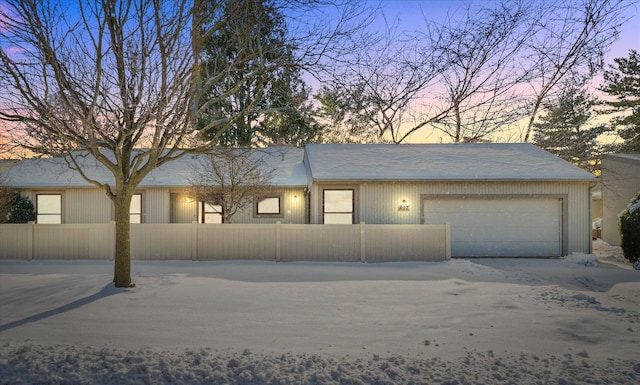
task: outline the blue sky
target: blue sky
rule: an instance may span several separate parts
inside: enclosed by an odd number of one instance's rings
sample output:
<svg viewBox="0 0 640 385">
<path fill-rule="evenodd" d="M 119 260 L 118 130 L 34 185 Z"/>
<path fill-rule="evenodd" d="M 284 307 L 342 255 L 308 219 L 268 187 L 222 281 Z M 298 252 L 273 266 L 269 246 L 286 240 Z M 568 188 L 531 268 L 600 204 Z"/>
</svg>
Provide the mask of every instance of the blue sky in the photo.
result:
<svg viewBox="0 0 640 385">
<path fill-rule="evenodd" d="M 480 0 L 471 0 L 467 1 L 461 0 L 381 0 L 380 4 L 387 18 L 391 21 L 397 18 L 399 22 L 400 29 L 411 30 L 423 24 L 425 17 L 438 20 L 446 16 L 448 12 L 451 13 L 464 8 L 466 4 L 472 4 L 476 3 L 481 4 L 493 2 L 493 0 L 482 1 Z M 630 49 L 640 50 L 640 3 L 636 3 L 635 5 L 631 5 L 628 10 L 629 19 L 622 28 L 619 39 L 612 45 L 611 49 L 606 55 L 606 63 L 613 64 L 613 58 L 620 57 L 626 57 Z"/>
</svg>

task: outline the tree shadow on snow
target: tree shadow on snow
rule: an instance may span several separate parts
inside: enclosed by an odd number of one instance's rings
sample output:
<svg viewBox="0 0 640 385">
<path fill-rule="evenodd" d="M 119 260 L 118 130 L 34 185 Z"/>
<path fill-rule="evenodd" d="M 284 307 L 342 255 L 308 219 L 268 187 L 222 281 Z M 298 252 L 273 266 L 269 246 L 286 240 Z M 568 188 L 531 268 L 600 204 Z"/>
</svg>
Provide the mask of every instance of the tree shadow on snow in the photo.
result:
<svg viewBox="0 0 640 385">
<path fill-rule="evenodd" d="M 122 292 L 114 287 L 113 283 L 108 283 L 98 292 L 76 300 L 68 304 L 27 317 L 20 320 L 13 321 L 3 325 L 0 325 L 0 333 L 29 323 L 33 323 L 53 316 L 68 312 L 84 306 L 99 300 Z"/>
</svg>

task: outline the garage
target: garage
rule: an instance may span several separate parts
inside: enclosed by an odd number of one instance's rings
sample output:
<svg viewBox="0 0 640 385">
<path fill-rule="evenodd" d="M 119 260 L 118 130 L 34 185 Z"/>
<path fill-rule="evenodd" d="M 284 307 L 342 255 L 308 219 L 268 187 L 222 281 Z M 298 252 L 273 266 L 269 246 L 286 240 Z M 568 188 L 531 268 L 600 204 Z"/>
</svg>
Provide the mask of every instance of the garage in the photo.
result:
<svg viewBox="0 0 640 385">
<path fill-rule="evenodd" d="M 438 223 L 449 222 L 451 226 L 451 254 L 455 257 L 554 257 L 562 255 L 563 214 L 562 199 L 555 197 L 489 197 L 475 198 L 437 197 L 433 199 L 424 199 L 424 223 Z"/>
</svg>

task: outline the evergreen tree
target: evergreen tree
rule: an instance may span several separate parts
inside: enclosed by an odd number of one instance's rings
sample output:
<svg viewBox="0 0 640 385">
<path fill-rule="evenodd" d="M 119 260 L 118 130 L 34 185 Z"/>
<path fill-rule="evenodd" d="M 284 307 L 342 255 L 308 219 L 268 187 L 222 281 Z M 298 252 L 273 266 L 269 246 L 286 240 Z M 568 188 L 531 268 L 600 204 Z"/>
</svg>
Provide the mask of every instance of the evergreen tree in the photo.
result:
<svg viewBox="0 0 640 385">
<path fill-rule="evenodd" d="M 380 136 L 375 126 L 371 123 L 375 118 L 371 102 L 362 94 L 362 87 L 357 87 L 352 90 L 342 90 L 336 87 L 331 87 L 324 85 L 314 97 L 320 103 L 314 114 L 323 121 L 322 139 L 323 143 L 384 143 L 385 139 Z"/>
<path fill-rule="evenodd" d="M 207 112 L 200 117 L 199 127 L 206 127 L 211 121 L 239 115 L 238 112 L 246 110 L 248 106 L 255 106 L 252 112 L 235 121 L 232 128 L 222 133 L 212 130 L 202 131 L 207 139 L 217 139 L 222 145 L 249 146 L 261 141 L 272 142 L 283 140 L 287 143 L 299 145 L 317 139 L 321 127 L 314 121 L 308 101 L 308 92 L 295 62 L 294 47 L 286 42 L 287 30 L 283 16 L 273 0 L 224 0 L 220 11 L 216 2 L 209 2 L 209 12 L 222 12 L 233 15 L 243 12 L 245 17 L 240 20 L 231 17 L 213 18 L 224 23 L 217 33 L 205 40 L 203 47 L 203 65 L 205 72 L 218 73 L 214 69 L 224 67 L 228 60 L 242 58 L 243 48 L 249 45 L 262 51 L 262 62 L 247 60 L 242 68 L 234 68 L 226 73 L 227 79 L 221 86 L 226 87 L 237 85 L 237 91 L 228 97 L 219 98 L 226 91 L 217 87 L 210 88 L 202 97 L 201 104 Z M 252 36 L 252 41 L 237 41 L 239 36 Z M 240 28 L 247 33 L 237 33 Z"/>
<path fill-rule="evenodd" d="M 313 106 L 309 100 L 309 93 L 304 82 L 302 81 L 299 69 L 292 67 L 282 69 L 278 77 L 274 78 L 271 85 L 269 98 L 274 111 L 268 112 L 263 120 L 258 125 L 259 134 L 268 142 L 275 143 L 282 141 L 287 144 L 299 146 L 318 140 L 322 131 L 322 127 L 316 120 L 313 114 Z"/>
<path fill-rule="evenodd" d="M 597 104 L 597 100 L 590 95 L 583 89 L 570 85 L 560 96 L 556 104 L 546 106 L 547 114 L 540 117 L 540 121 L 534 124 L 534 144 L 550 152 L 563 159 L 591 172 L 598 170 L 600 165 L 600 159 L 605 148 L 597 140 L 600 135 L 608 130 L 605 126 L 601 125 L 594 126 L 590 125 L 590 120 L 595 114 L 592 108 Z"/>
<path fill-rule="evenodd" d="M 605 71 L 604 76 L 604 84 L 600 89 L 617 99 L 606 103 L 612 107 L 613 112 L 624 112 L 623 116 L 616 117 L 611 120 L 612 127 L 615 128 L 619 135 L 624 141 L 618 151 L 625 153 L 640 153 L 640 54 L 635 50 L 630 50 L 628 58 L 618 58 L 614 59 L 615 65 L 611 65 L 609 70 Z"/>
<path fill-rule="evenodd" d="M 28 197 L 24 196 L 17 192 L 14 192 L 12 201 L 9 209 L 6 215 L 6 223 L 27 223 L 36 219 L 36 217 L 33 203 L 31 201 Z"/>
</svg>

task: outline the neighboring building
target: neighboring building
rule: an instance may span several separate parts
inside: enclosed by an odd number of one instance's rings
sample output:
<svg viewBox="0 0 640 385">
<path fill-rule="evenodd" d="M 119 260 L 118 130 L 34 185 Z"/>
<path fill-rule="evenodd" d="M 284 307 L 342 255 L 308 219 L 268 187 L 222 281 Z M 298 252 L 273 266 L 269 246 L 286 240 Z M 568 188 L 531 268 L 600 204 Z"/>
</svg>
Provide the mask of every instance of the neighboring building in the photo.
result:
<svg viewBox="0 0 640 385">
<path fill-rule="evenodd" d="M 602 239 L 611 245 L 620 246 L 620 239 L 618 227 L 619 221 L 618 215 L 625 209 L 630 202 L 640 191 L 640 154 L 609 154 L 604 157 L 602 161 L 601 181 L 602 187 Z"/>
<path fill-rule="evenodd" d="M 304 149 L 288 147 L 272 147 L 265 150 L 277 173 L 273 181 L 276 193 L 270 199 L 265 212 L 260 212 L 260 202 L 232 218 L 238 223 L 307 223 L 432 224 L 451 223 L 451 255 L 461 257 L 539 257 L 560 256 L 575 252 L 591 252 L 590 188 L 596 183 L 592 175 L 530 144 L 482 144 L 362 145 L 307 145 Z M 68 169 L 63 160 L 25 160 L 6 173 L 11 184 L 36 201 L 39 223 L 105 223 L 113 220 L 113 208 L 105 194 L 86 182 L 76 173 Z M 207 206 L 190 198 L 187 192 L 189 171 L 198 156 L 188 156 L 157 168 L 143 181 L 132 205 L 132 222 L 153 223 L 189 223 L 208 219 Z M 97 164 L 86 172 L 105 182 L 111 177 Z"/>
<path fill-rule="evenodd" d="M 602 235 L 602 219 L 603 211 L 602 194 L 602 190 L 601 183 L 599 183 L 592 189 L 591 202 L 591 207 L 592 229 L 592 239 L 600 239 Z"/>
</svg>

